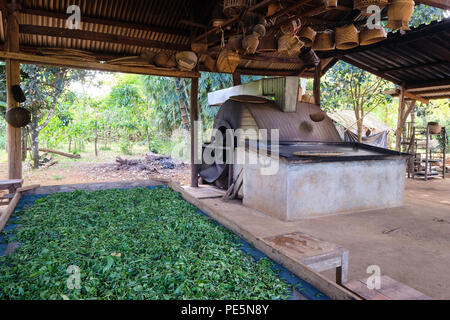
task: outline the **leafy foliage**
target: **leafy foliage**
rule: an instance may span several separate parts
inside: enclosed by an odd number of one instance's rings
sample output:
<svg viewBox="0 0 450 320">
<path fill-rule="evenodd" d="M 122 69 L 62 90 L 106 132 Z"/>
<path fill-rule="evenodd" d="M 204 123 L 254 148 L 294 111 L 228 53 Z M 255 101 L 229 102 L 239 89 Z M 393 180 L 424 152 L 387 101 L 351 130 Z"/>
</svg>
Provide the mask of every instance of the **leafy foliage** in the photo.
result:
<svg viewBox="0 0 450 320">
<path fill-rule="evenodd" d="M 181 196 L 168 188 L 140 188 L 128 190 L 112 190 L 92 192 L 82 191 L 53 194 L 36 201 L 34 205 L 18 213 L 22 227 L 12 239 L 22 245 L 11 255 L 0 258 L 0 299 L 278 299 L 287 297 L 289 286 L 277 277 L 271 269 L 271 262 L 266 259 L 255 261 L 241 250 L 233 234 L 197 212 L 196 208 L 183 200 Z M 79 266 L 81 273 L 81 289 L 68 289 L 66 282 L 69 276 L 67 270 L 70 265 Z"/>
</svg>

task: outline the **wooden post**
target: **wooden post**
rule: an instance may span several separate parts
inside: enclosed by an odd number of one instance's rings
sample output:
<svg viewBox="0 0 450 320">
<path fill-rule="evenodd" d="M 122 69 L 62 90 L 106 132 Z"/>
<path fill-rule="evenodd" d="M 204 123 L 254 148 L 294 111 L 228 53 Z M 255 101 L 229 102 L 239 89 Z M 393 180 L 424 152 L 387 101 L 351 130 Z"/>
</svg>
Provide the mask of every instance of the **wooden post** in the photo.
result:
<svg viewBox="0 0 450 320">
<path fill-rule="evenodd" d="M 313 86 L 314 99 L 314 103 L 319 106 L 320 106 L 321 103 L 320 98 L 320 88 L 321 70 L 321 64 L 320 64 L 315 67 L 314 79 Z"/>
<path fill-rule="evenodd" d="M 403 117 L 405 106 L 405 96 L 404 91 L 405 93 L 405 88 L 402 86 L 400 89 L 399 101 L 398 112 L 397 126 L 396 133 L 396 151 L 401 151 L 401 142 Z"/>
<path fill-rule="evenodd" d="M 241 74 L 237 72 L 236 72 L 232 74 L 233 80 L 233 86 L 241 85 Z"/>
<path fill-rule="evenodd" d="M 191 90 L 190 113 L 190 125 L 191 147 L 191 187 L 198 187 L 198 165 L 194 162 L 196 162 L 198 147 L 198 130 L 197 126 L 198 116 L 198 78 L 191 78 Z"/>
<path fill-rule="evenodd" d="M 15 128 L 8 124 L 7 127 L 7 138 L 8 160 L 8 175 L 9 179 L 22 179 L 21 128 Z M 7 51 L 12 52 L 19 52 L 19 28 L 18 17 L 19 11 L 17 10 L 17 6 L 14 1 L 13 3 L 8 5 L 7 30 Z M 17 106 L 17 103 L 12 94 L 11 89 L 12 85 L 20 85 L 20 61 L 8 59 L 6 62 L 6 75 L 7 97 L 7 108 L 9 109 Z"/>
</svg>

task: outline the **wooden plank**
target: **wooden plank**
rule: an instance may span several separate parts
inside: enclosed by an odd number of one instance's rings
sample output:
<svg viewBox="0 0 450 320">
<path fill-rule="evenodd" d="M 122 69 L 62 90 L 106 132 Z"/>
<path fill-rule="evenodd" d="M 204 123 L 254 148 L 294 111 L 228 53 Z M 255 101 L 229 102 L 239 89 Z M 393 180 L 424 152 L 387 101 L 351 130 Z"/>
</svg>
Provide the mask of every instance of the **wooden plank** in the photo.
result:
<svg viewBox="0 0 450 320">
<path fill-rule="evenodd" d="M 209 216 L 247 241 L 255 246 L 259 250 L 273 260 L 282 265 L 302 279 L 306 281 L 324 293 L 332 299 L 345 300 L 360 300 L 361 298 L 343 287 L 333 282 L 301 263 L 285 255 L 266 243 L 260 238 L 255 236 L 244 228 L 245 226 L 238 225 L 224 215 L 220 213 L 220 207 L 214 207 L 206 205 L 203 201 L 195 198 L 181 188 L 178 184 L 171 182 L 169 185 L 173 190 L 181 193 L 184 199 L 192 204 L 201 210 Z M 223 202 L 223 206 L 227 206 L 227 202 Z"/>
<path fill-rule="evenodd" d="M 28 191 L 33 190 L 40 187 L 40 184 L 33 184 L 35 185 L 24 186 L 26 187 L 21 187 L 16 190 L 16 192 L 24 192 Z"/>
<path fill-rule="evenodd" d="M 155 68 L 151 66 L 147 67 L 132 67 L 96 62 L 88 62 L 71 60 L 45 56 L 41 56 L 33 54 L 10 52 L 0 51 L 0 60 L 10 59 L 14 59 L 23 63 L 43 65 L 51 65 L 81 69 L 105 71 L 110 72 L 117 72 L 139 74 L 143 74 L 159 76 L 189 78 L 197 78 L 201 76 L 198 72 L 190 71 L 192 72 L 159 68 Z"/>
<path fill-rule="evenodd" d="M 88 31 L 64 28 L 49 27 L 45 26 L 27 25 L 20 25 L 20 34 L 30 34 L 55 37 L 59 38 L 61 37 L 73 39 L 96 41 L 111 43 L 116 43 L 134 46 L 180 51 L 190 50 L 190 46 L 183 44 L 176 44 L 162 41 L 138 38 L 113 34 Z"/>
<path fill-rule="evenodd" d="M 225 190 L 219 189 L 216 187 L 209 185 L 200 185 L 197 187 L 183 186 L 184 189 L 198 199 L 216 198 L 220 198 L 225 194 Z"/>
<path fill-rule="evenodd" d="M 21 197 L 21 193 L 19 192 L 17 192 L 9 204 L 6 210 L 0 217 L 0 232 L 3 230 L 7 222 L 14 211 L 17 204 Z"/>
</svg>

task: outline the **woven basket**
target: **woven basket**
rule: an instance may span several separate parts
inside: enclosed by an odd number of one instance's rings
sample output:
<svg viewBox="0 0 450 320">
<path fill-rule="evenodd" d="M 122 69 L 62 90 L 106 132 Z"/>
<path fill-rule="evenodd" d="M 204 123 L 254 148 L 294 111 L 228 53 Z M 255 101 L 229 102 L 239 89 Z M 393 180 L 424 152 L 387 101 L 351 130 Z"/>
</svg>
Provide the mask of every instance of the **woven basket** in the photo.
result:
<svg viewBox="0 0 450 320">
<path fill-rule="evenodd" d="M 216 60 L 214 60 L 210 55 L 206 56 L 204 63 L 207 68 L 210 72 L 215 72 L 217 71 L 216 64 Z"/>
<path fill-rule="evenodd" d="M 226 16 L 231 17 L 239 16 L 242 11 L 249 8 L 255 4 L 255 0 L 224 0 L 223 3 L 223 12 Z"/>
<path fill-rule="evenodd" d="M 295 38 L 296 40 L 291 46 L 288 50 L 288 56 L 298 56 L 299 52 L 300 54 L 301 49 L 304 45 L 304 43 L 299 40 Z"/>
<path fill-rule="evenodd" d="M 285 34 L 278 38 L 278 47 L 277 52 L 281 54 L 288 54 L 288 51 L 296 44 L 297 40 L 293 35 L 289 34 Z"/>
<path fill-rule="evenodd" d="M 264 25 L 262 24 L 258 24 L 254 26 L 252 32 L 253 30 L 253 34 L 255 34 L 259 36 L 260 37 L 264 37 L 266 33 L 266 29 Z"/>
<path fill-rule="evenodd" d="M 208 44 L 204 42 L 195 42 L 191 44 L 191 47 L 192 51 L 198 54 L 202 54 L 208 51 Z"/>
<path fill-rule="evenodd" d="M 388 22 L 386 27 L 394 30 L 398 29 L 403 30 L 410 30 L 408 25 L 414 9 L 415 2 L 411 0 L 394 0 L 390 4 L 388 10 Z"/>
<path fill-rule="evenodd" d="M 278 12 L 281 8 L 281 6 L 279 2 L 273 2 L 268 5 L 268 9 L 267 12 L 266 17 L 269 17 L 273 15 Z"/>
<path fill-rule="evenodd" d="M 270 35 L 260 38 L 259 43 L 259 45 L 256 51 L 257 53 L 270 52 L 276 52 L 277 50 L 277 43 L 275 37 L 274 37 Z"/>
<path fill-rule="evenodd" d="M 242 51 L 243 50 L 242 45 L 242 35 L 231 35 L 228 40 L 227 43 L 226 48 L 230 50 L 238 51 Z"/>
<path fill-rule="evenodd" d="M 252 35 L 247 35 L 242 41 L 242 46 L 246 53 L 249 54 L 255 54 L 259 44 L 259 35 L 255 34 L 250 34 Z"/>
<path fill-rule="evenodd" d="M 355 10 L 359 10 L 363 12 L 364 14 L 366 11 L 368 6 L 373 5 L 380 6 L 378 7 L 383 7 L 388 4 L 388 1 L 386 0 L 354 0 L 353 7 Z"/>
<path fill-rule="evenodd" d="M 323 51 L 334 50 L 335 46 L 335 41 L 334 43 L 335 36 L 333 31 L 326 31 L 317 34 L 313 45 L 313 49 L 317 51 Z"/>
<path fill-rule="evenodd" d="M 157 66 L 165 68 L 172 68 L 177 66 L 177 61 L 176 63 L 175 55 L 169 55 L 163 52 L 159 52 L 154 58 L 154 62 Z"/>
<path fill-rule="evenodd" d="M 196 65 L 198 60 L 197 56 L 194 52 L 188 51 L 181 51 L 183 52 L 179 52 L 176 54 L 176 58 L 177 64 L 179 69 L 183 71 L 190 71 L 194 69 Z"/>
<path fill-rule="evenodd" d="M 340 50 L 347 50 L 355 47 L 359 45 L 359 38 L 358 31 L 354 25 L 350 24 L 342 27 L 337 27 L 335 30 L 335 34 L 336 48 Z"/>
<path fill-rule="evenodd" d="M 309 68 L 309 67 L 318 66 L 320 63 L 320 59 L 312 48 L 308 47 L 307 47 L 302 50 L 298 57 L 302 60 L 305 66 Z"/>
<path fill-rule="evenodd" d="M 360 45 L 369 45 L 383 40 L 387 38 L 386 32 L 384 28 L 376 29 L 372 29 L 364 28 L 360 33 Z"/>
<path fill-rule="evenodd" d="M 284 24 L 280 27 L 281 32 L 284 34 L 294 34 L 301 26 L 301 20 L 299 19 L 294 19 L 296 20 L 292 20 Z"/>
<path fill-rule="evenodd" d="M 302 96 L 302 102 L 309 103 L 310 103 L 310 102 L 313 97 L 310 95 L 306 93 L 303 95 Z"/>
<path fill-rule="evenodd" d="M 322 0 L 324 5 L 326 8 L 330 8 L 337 7 L 338 3 L 338 0 Z"/>
<path fill-rule="evenodd" d="M 223 49 L 219 54 L 216 64 L 217 70 L 222 73 L 232 73 L 235 71 L 239 64 L 241 59 L 240 58 L 239 54 L 234 51 L 227 49 Z"/>
<path fill-rule="evenodd" d="M 316 31 L 315 31 L 310 27 L 309 26 L 301 28 L 298 34 L 299 39 L 303 42 L 306 47 L 311 47 L 315 40 L 316 35 Z"/>
</svg>

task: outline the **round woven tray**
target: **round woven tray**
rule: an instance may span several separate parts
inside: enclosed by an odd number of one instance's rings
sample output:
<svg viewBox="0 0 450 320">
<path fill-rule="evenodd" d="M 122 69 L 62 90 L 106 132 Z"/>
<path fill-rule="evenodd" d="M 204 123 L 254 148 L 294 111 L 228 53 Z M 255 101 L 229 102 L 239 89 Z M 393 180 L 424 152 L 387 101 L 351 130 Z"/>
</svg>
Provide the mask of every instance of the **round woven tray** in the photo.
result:
<svg viewBox="0 0 450 320">
<path fill-rule="evenodd" d="M 248 95 L 238 95 L 234 96 L 232 96 L 228 99 L 235 101 L 240 102 L 254 103 L 261 104 L 268 102 L 269 101 L 265 98 L 256 96 Z"/>
</svg>

